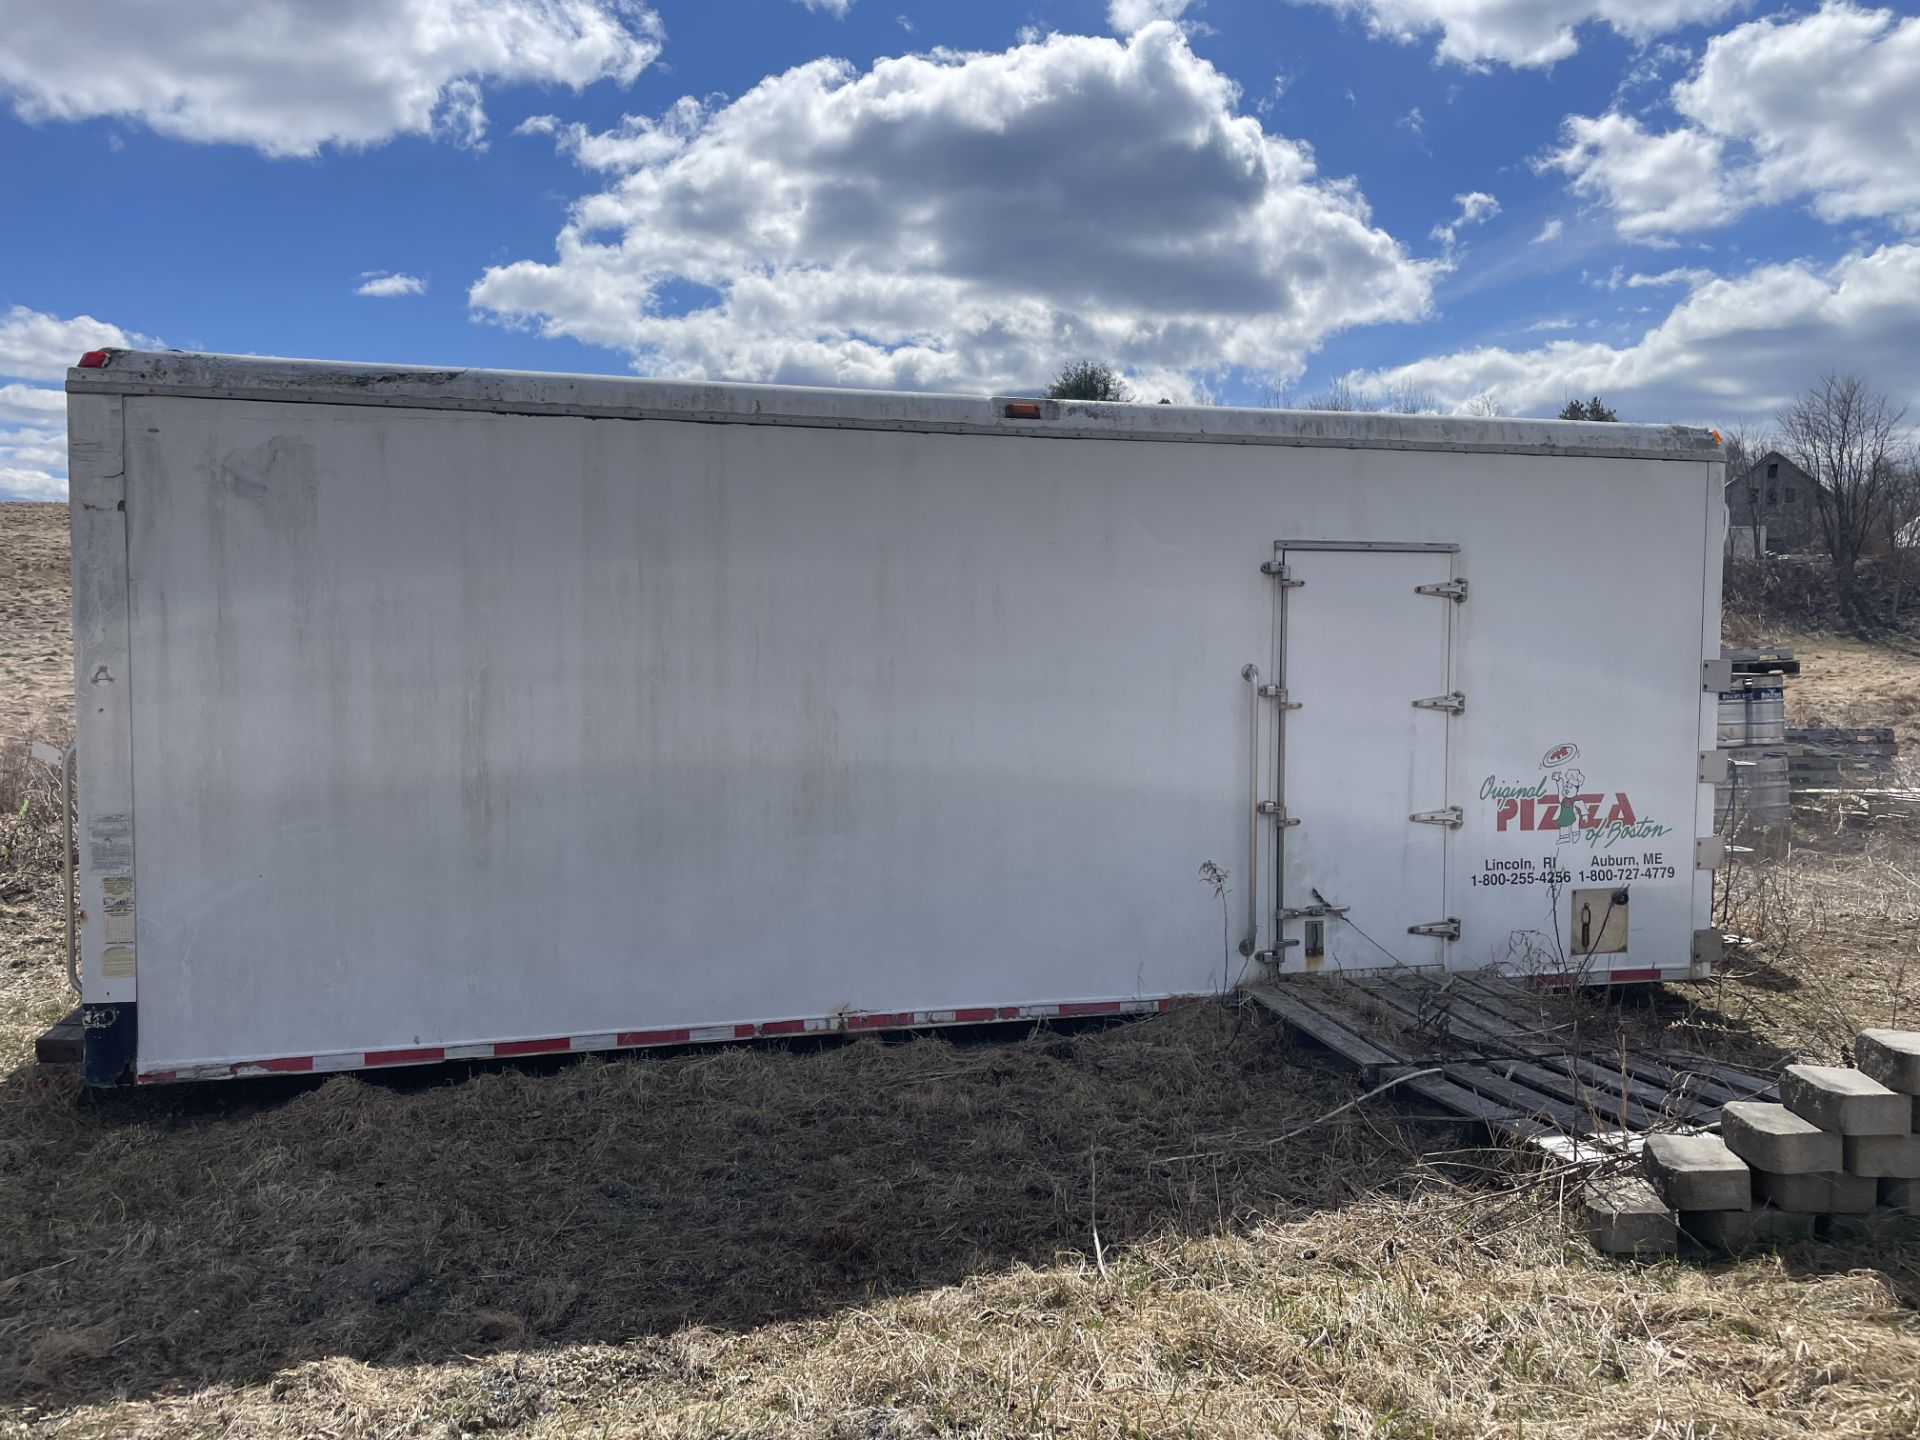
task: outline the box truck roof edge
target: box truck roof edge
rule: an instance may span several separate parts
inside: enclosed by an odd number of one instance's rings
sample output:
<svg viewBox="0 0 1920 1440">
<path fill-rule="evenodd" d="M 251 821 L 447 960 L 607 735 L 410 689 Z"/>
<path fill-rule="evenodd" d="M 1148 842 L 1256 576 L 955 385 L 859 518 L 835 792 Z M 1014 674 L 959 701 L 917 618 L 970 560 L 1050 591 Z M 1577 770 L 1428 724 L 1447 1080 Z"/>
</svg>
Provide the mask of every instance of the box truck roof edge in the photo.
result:
<svg viewBox="0 0 1920 1440">
<path fill-rule="evenodd" d="M 171 395 L 193 398 L 474 410 L 517 414 L 1036 437 L 1710 461 L 1721 458 L 1717 434 L 1699 427 L 1522 419 L 1256 409 L 975 396 L 417 366 L 399 366 L 191 353 L 112 350 L 95 353 L 104 363 L 68 371 L 68 394 Z"/>
</svg>

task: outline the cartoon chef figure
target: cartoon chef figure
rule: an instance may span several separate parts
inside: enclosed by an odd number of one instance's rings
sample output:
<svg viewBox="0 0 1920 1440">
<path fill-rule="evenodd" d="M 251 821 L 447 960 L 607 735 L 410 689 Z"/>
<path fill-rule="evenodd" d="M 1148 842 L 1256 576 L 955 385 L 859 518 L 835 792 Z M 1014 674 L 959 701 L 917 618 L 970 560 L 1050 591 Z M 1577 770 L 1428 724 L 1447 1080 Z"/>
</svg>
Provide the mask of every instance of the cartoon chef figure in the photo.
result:
<svg viewBox="0 0 1920 1440">
<path fill-rule="evenodd" d="M 1584 773 L 1577 768 L 1551 772 L 1562 802 L 1550 823 L 1559 829 L 1558 844 L 1570 843 L 1576 838 L 1578 831 L 1578 808 L 1575 801 L 1584 783 Z"/>
</svg>

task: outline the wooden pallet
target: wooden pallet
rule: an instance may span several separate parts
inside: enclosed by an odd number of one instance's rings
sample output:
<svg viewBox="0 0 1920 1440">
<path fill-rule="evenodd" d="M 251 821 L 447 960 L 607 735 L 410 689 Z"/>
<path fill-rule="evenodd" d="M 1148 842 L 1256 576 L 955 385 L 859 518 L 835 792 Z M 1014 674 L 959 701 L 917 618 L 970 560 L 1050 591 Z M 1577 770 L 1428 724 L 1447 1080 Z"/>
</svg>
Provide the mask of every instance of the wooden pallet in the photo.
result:
<svg viewBox="0 0 1920 1440">
<path fill-rule="evenodd" d="M 1369 1084 L 1405 1079 L 1402 1086 L 1470 1121 L 1482 1123 L 1496 1133 L 1564 1153 L 1597 1143 L 1602 1148 L 1632 1148 L 1646 1132 L 1716 1128 L 1721 1104 L 1737 1099 L 1778 1099 L 1772 1081 L 1701 1056 L 1622 1045 L 1618 1032 L 1597 1022 L 1581 1035 L 1577 997 L 1544 993 L 1522 981 L 1488 975 L 1399 970 L 1277 977 L 1250 986 L 1249 996 L 1299 1032 L 1360 1067 Z"/>
<path fill-rule="evenodd" d="M 1763 675 L 1774 674 L 1797 676 L 1800 672 L 1800 665 L 1790 647 L 1767 647 L 1755 649 L 1722 648 L 1721 657 L 1731 661 L 1734 673 L 1740 675 Z"/>
</svg>

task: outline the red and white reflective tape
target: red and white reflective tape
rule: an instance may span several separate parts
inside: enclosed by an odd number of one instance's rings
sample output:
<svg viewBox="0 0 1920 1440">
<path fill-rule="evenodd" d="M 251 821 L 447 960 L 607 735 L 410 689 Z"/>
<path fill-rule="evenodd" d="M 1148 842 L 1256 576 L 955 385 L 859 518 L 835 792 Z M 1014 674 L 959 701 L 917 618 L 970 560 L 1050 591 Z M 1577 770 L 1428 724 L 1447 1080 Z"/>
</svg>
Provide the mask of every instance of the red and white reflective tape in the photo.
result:
<svg viewBox="0 0 1920 1440">
<path fill-rule="evenodd" d="M 643 1030 L 619 1031 L 438 1046 L 421 1046 L 201 1064 L 137 1072 L 137 1083 L 154 1084 L 282 1074 L 325 1073 L 428 1064 L 471 1059 L 493 1059 L 739 1041 L 801 1035 L 851 1033 L 986 1023 L 1152 1013 L 1166 1010 L 1188 997 L 1173 996 L 1143 999 L 968 1007 L 940 1010 L 882 1013 L 851 1013 L 818 1017 Z"/>
</svg>

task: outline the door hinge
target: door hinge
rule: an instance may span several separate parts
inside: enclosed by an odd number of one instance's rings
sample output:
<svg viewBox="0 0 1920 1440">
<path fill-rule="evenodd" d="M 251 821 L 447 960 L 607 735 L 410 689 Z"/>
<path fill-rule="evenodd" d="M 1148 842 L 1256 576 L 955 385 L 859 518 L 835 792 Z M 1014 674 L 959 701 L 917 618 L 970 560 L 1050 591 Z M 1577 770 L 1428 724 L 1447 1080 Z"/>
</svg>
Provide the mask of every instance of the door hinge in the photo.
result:
<svg viewBox="0 0 1920 1440">
<path fill-rule="evenodd" d="M 1289 567 L 1283 562 L 1276 559 L 1262 564 L 1261 572 L 1276 579 L 1282 588 L 1302 588 L 1306 582 L 1291 577 Z"/>
<path fill-rule="evenodd" d="M 1463 603 L 1468 597 L 1468 581 L 1464 578 L 1431 584 L 1417 585 L 1414 593 L 1421 595 L 1450 599 L 1456 603 Z"/>
<path fill-rule="evenodd" d="M 1728 659 L 1708 659 L 1702 661 L 1702 691 L 1707 692 L 1718 693 L 1733 689 L 1732 661 Z"/>
<path fill-rule="evenodd" d="M 1308 907 L 1286 908 L 1279 909 L 1276 918 L 1282 922 L 1303 919 L 1343 916 L 1350 912 L 1351 907 L 1343 905 L 1316 904 Z"/>
<path fill-rule="evenodd" d="M 1269 949 L 1254 951 L 1251 956 L 1254 961 L 1266 964 L 1274 964 L 1280 962 L 1282 950 L 1299 946 L 1301 942 L 1297 939 L 1280 939 Z"/>
<path fill-rule="evenodd" d="M 1455 691 L 1443 696 L 1415 699 L 1412 703 L 1414 708 L 1437 711 L 1453 715 L 1463 714 L 1466 704 L 1466 698 L 1463 692 Z"/>
<path fill-rule="evenodd" d="M 1258 686 L 1258 692 L 1261 697 L 1276 700 L 1279 708 L 1289 710 L 1301 708 L 1301 703 L 1290 701 L 1286 687 L 1271 684 Z"/>
<path fill-rule="evenodd" d="M 1729 846 L 1725 837 L 1714 835 L 1695 839 L 1695 869 L 1707 871 L 1715 870 L 1727 863 Z"/>
<path fill-rule="evenodd" d="M 1275 818 L 1278 825 L 1282 828 L 1297 826 L 1300 822 L 1297 818 L 1288 816 L 1280 803 L 1272 800 L 1264 800 L 1257 803 L 1257 809 L 1259 814 Z"/>
<path fill-rule="evenodd" d="M 1464 813 L 1462 807 L 1455 805 L 1436 810 L 1411 813 L 1409 817 L 1410 821 L 1416 823 L 1439 825 L 1454 829 L 1460 828 L 1464 822 Z"/>
<path fill-rule="evenodd" d="M 1729 782 L 1732 763 L 1731 757 L 1724 751 L 1715 750 L 1699 753 L 1698 779 L 1700 783 L 1719 785 Z"/>
<path fill-rule="evenodd" d="M 1408 934 L 1417 936 L 1438 938 L 1448 941 L 1458 941 L 1461 937 L 1461 920 L 1451 917 L 1443 921 L 1416 925 L 1408 927 Z"/>
</svg>

